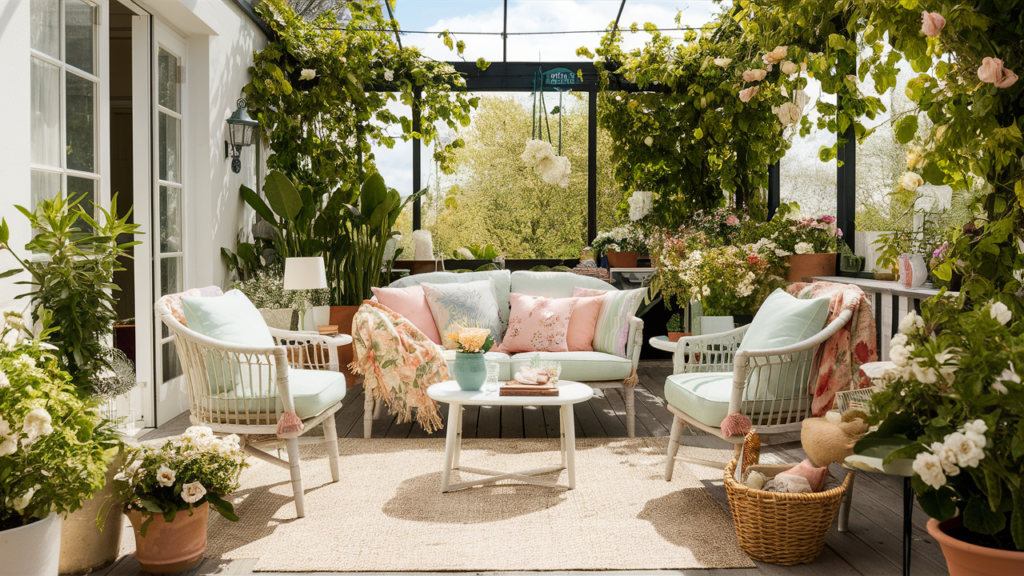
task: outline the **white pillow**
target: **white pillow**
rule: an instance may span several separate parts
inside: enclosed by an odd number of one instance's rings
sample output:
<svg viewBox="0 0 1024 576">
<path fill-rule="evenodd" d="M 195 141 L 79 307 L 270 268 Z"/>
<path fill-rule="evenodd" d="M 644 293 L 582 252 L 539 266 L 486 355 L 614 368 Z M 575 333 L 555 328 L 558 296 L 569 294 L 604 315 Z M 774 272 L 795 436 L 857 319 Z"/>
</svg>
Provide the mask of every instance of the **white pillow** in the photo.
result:
<svg viewBox="0 0 1024 576">
<path fill-rule="evenodd" d="M 494 286 L 491 280 L 483 280 L 473 282 L 442 284 L 423 283 L 424 294 L 445 349 L 456 349 L 456 344 L 446 336 L 462 327 L 473 327 L 488 328 L 496 344 L 500 344 L 502 336 L 500 319 Z"/>
</svg>

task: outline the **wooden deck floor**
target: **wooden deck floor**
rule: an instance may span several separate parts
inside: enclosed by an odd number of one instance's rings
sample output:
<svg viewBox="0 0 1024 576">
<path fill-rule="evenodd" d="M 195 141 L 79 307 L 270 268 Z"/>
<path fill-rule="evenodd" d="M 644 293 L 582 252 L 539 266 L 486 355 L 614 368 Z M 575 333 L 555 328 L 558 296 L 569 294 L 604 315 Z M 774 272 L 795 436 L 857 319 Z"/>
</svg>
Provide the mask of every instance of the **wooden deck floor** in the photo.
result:
<svg viewBox="0 0 1024 576">
<path fill-rule="evenodd" d="M 856 478 L 849 531 L 841 534 L 834 527 L 826 539 L 826 547 L 820 557 L 810 564 L 788 567 L 759 563 L 756 569 L 669 571 L 665 574 L 736 575 L 867 575 L 900 574 L 902 553 L 902 480 L 879 474 L 859 473 Z M 558 437 L 557 408 L 467 407 L 464 418 L 464 438 Z M 673 418 L 665 407 L 663 383 L 672 370 L 669 362 L 645 360 L 638 371 L 642 383 L 636 389 L 637 436 L 668 436 Z M 625 437 L 625 408 L 622 396 L 617 390 L 607 390 L 603 396 L 576 406 L 576 433 L 578 437 Z M 947 575 L 948 571 L 939 546 L 928 534 L 925 527 L 928 516 L 915 504 L 911 575 Z M 361 438 L 363 434 L 363 396 L 361 392 L 348 400 L 337 416 L 339 437 Z M 396 423 L 394 417 L 385 413 L 373 425 L 373 437 L 400 438 L 443 437 L 443 431 L 428 436 L 418 425 Z M 225 560 L 211 558 L 187 575 L 222 574 L 251 574 L 257 559 Z M 793 462 L 804 457 L 797 437 L 772 438 L 762 452 L 781 454 Z M 139 566 L 131 554 L 97 573 L 104 576 L 139 574 Z M 188 424 L 187 414 L 144 437 L 150 439 L 179 434 Z M 689 436 L 683 440 L 686 444 L 719 446 L 720 440 L 707 436 Z M 708 487 L 713 496 L 728 511 L 725 489 L 720 481 Z M 834 464 L 831 473 L 840 476 L 845 472 Z M 601 572 L 601 576 L 611 576 L 618 573 Z M 446 415 L 448 405 L 441 405 Z"/>
</svg>

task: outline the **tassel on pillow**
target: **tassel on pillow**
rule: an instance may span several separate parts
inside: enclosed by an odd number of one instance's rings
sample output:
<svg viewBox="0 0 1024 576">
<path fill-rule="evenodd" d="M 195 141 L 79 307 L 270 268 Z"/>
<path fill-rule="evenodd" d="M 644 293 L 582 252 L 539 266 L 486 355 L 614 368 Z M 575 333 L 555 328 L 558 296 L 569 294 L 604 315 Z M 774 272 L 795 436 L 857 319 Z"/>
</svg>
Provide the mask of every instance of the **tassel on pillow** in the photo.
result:
<svg viewBox="0 0 1024 576">
<path fill-rule="evenodd" d="M 749 418 L 742 414 L 736 413 L 728 415 L 721 423 L 720 426 L 723 436 L 727 437 L 736 436 L 742 436 L 747 434 L 752 428 L 752 424 Z"/>
<path fill-rule="evenodd" d="M 301 420 L 294 411 L 289 411 L 282 414 L 279 420 L 276 433 L 279 439 L 288 439 L 298 437 L 305 428 Z"/>
</svg>

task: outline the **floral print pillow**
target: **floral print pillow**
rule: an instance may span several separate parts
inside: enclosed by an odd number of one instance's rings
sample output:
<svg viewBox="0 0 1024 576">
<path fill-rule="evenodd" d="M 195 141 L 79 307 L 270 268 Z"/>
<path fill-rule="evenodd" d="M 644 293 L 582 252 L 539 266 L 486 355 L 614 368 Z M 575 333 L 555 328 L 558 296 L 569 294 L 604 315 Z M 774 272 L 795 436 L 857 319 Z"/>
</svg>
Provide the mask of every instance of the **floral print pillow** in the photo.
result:
<svg viewBox="0 0 1024 576">
<path fill-rule="evenodd" d="M 501 324 L 494 287 L 491 279 L 471 282 L 447 284 L 437 284 L 423 283 L 424 294 L 442 341 L 442 345 L 447 349 L 456 349 L 456 345 L 447 335 L 465 327 L 487 328 L 496 344 L 500 344 L 502 340 Z"/>
<path fill-rule="evenodd" d="M 498 351 L 510 354 L 535 351 L 552 352 L 568 352 L 567 334 L 570 318 L 578 302 L 578 298 L 566 298 L 556 299 L 511 293 L 511 311 L 508 329 Z"/>
</svg>

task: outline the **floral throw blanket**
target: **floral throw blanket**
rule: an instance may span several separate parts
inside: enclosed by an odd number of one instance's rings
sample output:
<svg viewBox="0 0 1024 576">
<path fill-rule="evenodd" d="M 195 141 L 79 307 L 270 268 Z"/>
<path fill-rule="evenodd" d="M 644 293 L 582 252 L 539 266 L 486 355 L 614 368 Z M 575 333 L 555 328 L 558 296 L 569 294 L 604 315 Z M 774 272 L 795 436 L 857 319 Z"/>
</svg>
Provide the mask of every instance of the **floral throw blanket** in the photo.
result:
<svg viewBox="0 0 1024 576">
<path fill-rule="evenodd" d="M 787 287 L 787 292 L 796 297 L 804 299 L 830 297 L 831 301 L 826 326 L 834 320 L 845 310 L 851 310 L 853 314 L 848 323 L 819 347 L 817 357 L 819 367 L 813 391 L 812 416 L 822 416 L 832 408 L 836 393 L 841 390 L 865 388 L 871 385 L 870 380 L 860 374 L 860 366 L 865 363 L 877 361 L 877 349 L 875 325 L 871 302 L 858 286 L 826 282 L 810 283 L 794 283 Z"/>
<path fill-rule="evenodd" d="M 443 427 L 438 404 L 427 396 L 427 389 L 430 385 L 449 380 L 447 365 L 439 348 L 408 320 L 379 303 L 365 300 L 354 316 L 352 329 L 354 360 L 349 366 L 352 372 L 364 376 L 365 393 L 376 399 L 383 399 L 391 412 L 396 414 L 399 423 L 411 420 L 415 408 L 417 422 L 429 433 Z"/>
</svg>

